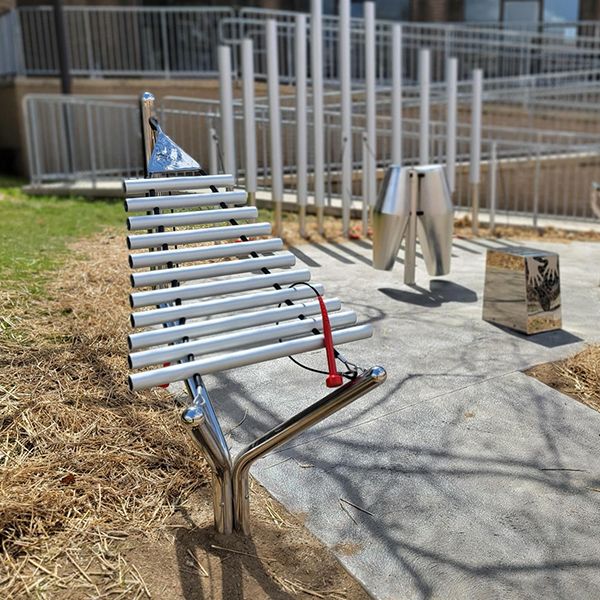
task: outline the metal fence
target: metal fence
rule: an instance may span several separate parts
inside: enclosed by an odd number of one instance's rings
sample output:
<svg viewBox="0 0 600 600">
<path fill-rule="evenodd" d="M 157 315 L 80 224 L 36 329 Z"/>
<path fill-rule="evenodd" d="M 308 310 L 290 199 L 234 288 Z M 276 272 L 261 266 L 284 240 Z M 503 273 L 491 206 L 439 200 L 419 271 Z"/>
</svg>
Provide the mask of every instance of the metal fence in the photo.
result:
<svg viewBox="0 0 600 600">
<path fill-rule="evenodd" d="M 220 42 L 236 46 L 248 35 L 255 41 L 255 70 L 258 76 L 266 75 L 264 22 L 271 17 L 279 23 L 279 51 L 282 80 L 292 82 L 295 76 L 293 63 L 294 23 L 298 13 L 250 8 L 237 11 L 230 7 L 170 7 L 66 6 L 64 10 L 72 73 L 77 76 L 213 77 L 217 72 L 216 49 Z M 464 24 L 404 23 L 403 28 L 404 72 L 406 81 L 417 81 L 417 56 L 419 49 L 426 47 L 432 51 L 432 81 L 444 81 L 446 58 L 453 56 L 459 58 L 459 78 L 468 78 L 473 68 L 483 68 L 487 77 L 510 77 L 543 73 L 589 70 L 600 68 L 600 37 L 597 23 L 568 24 L 577 33 L 571 37 L 548 23 L 534 30 L 511 25 L 510 29 L 482 25 Z M 54 16 L 50 6 L 22 7 L 0 16 L 0 41 L 3 51 L 0 57 L 0 76 L 24 75 L 31 76 L 57 75 L 58 62 Z M 338 80 L 338 16 L 323 16 L 324 80 L 331 84 Z M 380 84 L 390 83 L 391 22 L 378 20 L 376 36 L 378 80 Z M 351 19 L 352 75 L 356 82 L 364 81 L 364 23 L 362 19 Z M 239 63 L 234 54 L 235 73 Z M 310 14 L 307 21 L 310 33 Z"/>
<path fill-rule="evenodd" d="M 483 123 L 481 206 L 510 214 L 531 214 L 533 219 L 543 216 L 595 219 L 589 203 L 593 183 L 600 180 L 600 134 L 580 132 L 548 131 Z M 135 98 L 116 98 L 110 99 L 31 95 L 25 99 L 30 165 L 33 183 L 127 177 L 143 172 L 138 111 Z M 219 102 L 167 96 L 159 109 L 159 117 L 166 131 L 187 151 L 196 157 L 211 172 L 222 172 L 222 149 L 220 145 L 220 111 Z M 332 105 L 325 113 L 325 142 L 326 204 L 337 205 L 341 191 L 342 164 L 341 127 L 339 111 Z M 470 126 L 467 118 L 458 124 L 455 203 L 459 207 L 470 208 L 469 162 Z M 296 129 L 295 108 L 283 104 L 282 111 L 284 189 L 291 194 L 296 193 Z M 255 116 L 259 187 L 268 191 L 271 185 L 268 105 L 258 98 Z M 370 151 L 363 142 L 364 124 L 360 115 L 355 116 L 353 126 L 353 199 L 358 206 L 362 200 L 362 168 L 364 153 Z M 381 180 L 386 166 L 391 163 L 391 137 L 389 116 L 380 113 L 377 122 L 377 178 Z M 417 164 L 419 160 L 420 121 L 417 117 L 403 119 L 403 154 L 405 164 Z M 445 164 L 446 158 L 446 122 L 433 119 L 430 124 L 430 162 Z M 241 140 L 243 135 L 243 113 L 241 101 L 234 102 L 236 139 Z M 244 177 L 244 143 L 235 145 L 240 179 Z M 309 149 L 312 149 L 312 113 L 308 114 Z M 308 173 L 314 173 L 314 156 L 309 150 Z"/>
<path fill-rule="evenodd" d="M 141 147 L 140 117 L 137 97 L 90 98 L 58 95 L 30 95 L 25 97 L 23 106 L 25 119 L 29 167 L 32 183 L 60 181 L 73 181 L 81 179 L 95 181 L 112 177 L 116 178 L 143 175 Z"/>
</svg>

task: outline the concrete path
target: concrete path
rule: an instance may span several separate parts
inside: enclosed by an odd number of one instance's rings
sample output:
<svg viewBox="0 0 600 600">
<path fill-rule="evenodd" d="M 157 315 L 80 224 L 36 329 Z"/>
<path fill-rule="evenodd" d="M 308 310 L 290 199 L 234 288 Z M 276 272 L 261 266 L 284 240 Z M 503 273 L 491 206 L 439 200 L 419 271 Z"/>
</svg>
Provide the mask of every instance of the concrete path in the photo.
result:
<svg viewBox="0 0 600 600">
<path fill-rule="evenodd" d="M 324 282 L 328 296 L 338 295 L 375 326 L 374 338 L 347 347 L 349 357 L 363 365 L 383 364 L 390 374 L 382 387 L 258 463 L 251 473 L 293 512 L 305 515 L 306 525 L 333 550 L 341 562 L 378 599 L 591 599 L 600 597 L 600 414 L 520 373 L 525 368 L 572 354 L 587 341 L 600 340 L 599 313 L 600 244 L 535 244 L 560 252 L 564 330 L 526 338 L 481 321 L 485 250 L 506 242 L 455 240 L 452 275 L 431 282 L 419 262 L 416 288 L 403 286 L 401 263 L 391 273 L 374 271 L 370 266 L 370 242 L 302 246 L 296 250 L 300 261 L 310 265 L 314 280 Z M 321 376 L 306 374 L 285 358 L 270 364 L 232 371 L 205 380 L 236 449 L 325 393 Z M 319 353 L 301 358 L 321 368 L 325 358 Z"/>
</svg>

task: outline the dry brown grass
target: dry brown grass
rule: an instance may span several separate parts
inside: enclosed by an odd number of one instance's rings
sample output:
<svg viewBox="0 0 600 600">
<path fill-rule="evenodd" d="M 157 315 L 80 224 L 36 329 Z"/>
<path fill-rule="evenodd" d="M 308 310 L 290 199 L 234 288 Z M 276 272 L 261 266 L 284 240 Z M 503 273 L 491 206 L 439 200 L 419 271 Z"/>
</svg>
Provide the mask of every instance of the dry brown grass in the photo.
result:
<svg viewBox="0 0 600 600">
<path fill-rule="evenodd" d="M 530 369 L 527 373 L 559 391 L 576 399 L 596 410 L 600 411 L 600 345 L 590 345 L 578 354 L 561 361 L 540 365 Z"/>
<path fill-rule="evenodd" d="M 486 238 L 522 240 L 532 240 L 548 242 L 557 242 L 568 243 L 574 241 L 600 241 L 600 231 L 591 230 L 579 231 L 560 229 L 553 227 L 542 227 L 536 228 L 529 226 L 522 226 L 516 225 L 512 226 L 500 225 L 495 226 L 493 234 L 489 229 L 487 223 L 480 224 L 479 231 L 479 237 Z M 454 235 L 468 239 L 473 237 L 471 226 L 472 222 L 469 216 L 464 216 L 455 220 L 454 231 Z"/>
<path fill-rule="evenodd" d="M 205 480 L 207 466 L 198 456 L 178 422 L 177 412 L 167 392 L 133 394 L 126 389 L 127 272 L 124 246 L 108 238 L 95 243 L 94 252 L 84 263 L 73 261 L 49 284 L 47 299 L 34 299 L 23 290 L 3 290 L 1 299 L 0 369 L 2 373 L 0 388 L 0 535 L 4 573 L 0 575 L 0 586 L 5 597 L 50 597 L 58 587 L 89 592 L 122 593 L 131 598 L 145 594 L 144 585 L 132 566 L 111 549 L 113 540 L 123 538 L 122 529 L 150 532 L 165 521 Z M 190 471 L 200 475 L 190 480 Z"/>
<path fill-rule="evenodd" d="M 179 410 L 167 390 L 132 394 L 126 387 L 129 282 L 126 249 L 119 239 L 103 234 L 76 244 L 73 259 L 51 277 L 46 298 L 33 297 L 25 287 L 1 290 L 0 308 L 0 598 L 38 598 L 57 600 L 88 598 L 163 598 L 183 600 L 192 596 L 224 600 L 266 600 L 274 597 L 327 598 L 334 600 L 366 600 L 367 595 L 330 554 L 303 526 L 301 517 L 291 515 L 252 481 L 253 538 L 216 536 L 212 527 L 211 491 L 207 483 L 208 468 L 179 422 Z"/>
</svg>

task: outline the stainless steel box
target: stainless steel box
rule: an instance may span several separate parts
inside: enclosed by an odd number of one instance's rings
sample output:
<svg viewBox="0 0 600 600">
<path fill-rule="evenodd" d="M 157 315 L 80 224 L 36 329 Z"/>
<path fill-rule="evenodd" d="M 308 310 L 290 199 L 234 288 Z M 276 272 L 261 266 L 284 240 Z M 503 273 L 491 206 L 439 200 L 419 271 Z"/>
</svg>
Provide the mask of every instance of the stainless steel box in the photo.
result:
<svg viewBox="0 0 600 600">
<path fill-rule="evenodd" d="M 561 316 L 559 257 L 556 253 L 529 248 L 515 247 L 487 251 L 485 282 L 483 304 L 483 319 L 528 334 L 560 329 L 562 325 Z"/>
</svg>

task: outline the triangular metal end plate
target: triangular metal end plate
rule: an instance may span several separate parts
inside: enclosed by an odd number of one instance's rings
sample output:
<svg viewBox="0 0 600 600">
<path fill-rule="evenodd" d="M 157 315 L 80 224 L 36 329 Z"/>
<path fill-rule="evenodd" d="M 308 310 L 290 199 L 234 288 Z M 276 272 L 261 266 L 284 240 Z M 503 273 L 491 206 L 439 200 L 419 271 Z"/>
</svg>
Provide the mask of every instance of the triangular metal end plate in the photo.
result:
<svg viewBox="0 0 600 600">
<path fill-rule="evenodd" d="M 150 159 L 148 165 L 148 174 L 151 175 L 165 173 L 175 172 L 196 171 L 201 169 L 199 163 L 190 156 L 176 144 L 163 132 L 159 129 L 157 133 L 155 145 Z"/>
</svg>

